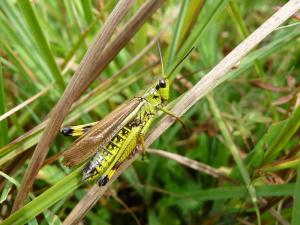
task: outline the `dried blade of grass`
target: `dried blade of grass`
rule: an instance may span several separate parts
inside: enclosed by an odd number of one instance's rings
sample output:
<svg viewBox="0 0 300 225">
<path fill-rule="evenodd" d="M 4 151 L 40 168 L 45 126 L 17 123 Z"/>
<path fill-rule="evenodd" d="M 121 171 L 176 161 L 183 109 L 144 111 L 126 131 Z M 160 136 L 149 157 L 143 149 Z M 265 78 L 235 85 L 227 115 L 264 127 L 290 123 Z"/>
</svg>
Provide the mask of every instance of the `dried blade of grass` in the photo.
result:
<svg viewBox="0 0 300 225">
<path fill-rule="evenodd" d="M 147 153 L 158 155 L 175 161 L 190 168 L 200 172 L 214 177 L 219 179 L 228 181 L 230 183 L 235 184 L 239 184 L 239 182 L 238 182 L 233 179 L 229 177 L 221 171 L 205 164 L 188 158 L 184 156 L 166 151 L 157 149 L 147 149 Z"/>
<path fill-rule="evenodd" d="M 230 53 L 218 64 L 202 79 L 174 106 L 173 111 L 178 115 L 182 115 L 203 96 L 223 82 L 228 79 L 225 75 L 229 70 L 267 36 L 300 9 L 300 0 L 292 0 L 287 3 L 277 12 L 271 17 Z M 63 225 L 75 224 L 79 222 L 84 216 L 102 196 L 113 181 L 138 157 L 137 155 L 123 163 L 108 184 L 103 187 L 99 187 L 96 183 L 75 207 L 64 221 Z M 174 121 L 171 117 L 165 116 L 150 132 L 145 141 L 147 147 L 155 141 Z"/>
<path fill-rule="evenodd" d="M 11 109 L 2 115 L 0 117 L 0 121 L 4 120 L 5 119 L 21 109 L 33 102 L 40 97 L 46 93 L 50 88 L 50 86 L 47 87 L 33 96 L 28 99 L 20 104 Z"/>
<path fill-rule="evenodd" d="M 104 61 L 101 61 L 102 57 L 102 52 L 107 43 L 110 39 L 114 31 L 121 20 L 125 15 L 135 0 L 123 0 L 118 2 L 118 3 L 105 23 L 101 31 L 83 58 L 78 69 L 66 89 L 63 95 L 51 113 L 51 117 L 41 138 L 35 150 L 29 165 L 26 171 L 20 188 L 13 206 L 13 212 L 20 208 L 23 204 L 28 193 L 42 164 L 55 137 L 63 121 L 69 110 L 74 102 L 93 80 L 96 76 L 97 68 Z"/>
<path fill-rule="evenodd" d="M 274 208 L 270 208 L 269 211 L 272 216 L 277 220 L 277 222 L 283 225 L 290 225 L 290 223 L 279 213 L 281 212 L 279 212 L 273 207 Z"/>
<path fill-rule="evenodd" d="M 132 217 L 135 221 L 137 225 L 141 225 L 141 223 L 135 214 L 131 209 L 129 206 L 128 207 L 124 201 L 122 201 L 122 199 L 117 196 L 116 192 L 114 192 L 113 191 L 112 196 L 116 202 L 118 202 Z"/>
</svg>

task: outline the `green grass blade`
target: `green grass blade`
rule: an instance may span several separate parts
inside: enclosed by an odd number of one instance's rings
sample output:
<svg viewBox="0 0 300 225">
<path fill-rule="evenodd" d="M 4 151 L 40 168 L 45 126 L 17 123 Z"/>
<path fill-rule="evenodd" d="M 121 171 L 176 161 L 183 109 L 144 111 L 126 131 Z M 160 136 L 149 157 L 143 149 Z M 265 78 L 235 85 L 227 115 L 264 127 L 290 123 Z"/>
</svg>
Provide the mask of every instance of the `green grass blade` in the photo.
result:
<svg viewBox="0 0 300 225">
<path fill-rule="evenodd" d="M 81 174 L 82 166 L 75 170 L 63 179 L 34 199 L 26 205 L 3 221 L 1 225 L 12 225 L 10 224 L 18 225 L 22 225 L 29 221 L 39 214 L 46 210 L 58 201 L 72 193 L 72 192 L 82 184 L 81 180 L 82 172 Z"/>
<path fill-rule="evenodd" d="M 244 186 L 229 186 L 227 187 L 210 188 L 199 190 L 189 190 L 184 193 L 178 192 L 180 193 L 171 193 L 176 195 L 171 197 L 170 197 L 168 201 L 164 206 L 165 207 L 176 204 L 180 199 L 184 199 L 192 202 L 194 201 L 201 202 L 208 201 L 223 200 L 244 199 L 248 194 L 248 189 Z M 296 183 L 287 183 L 289 184 L 262 185 L 253 187 L 257 190 L 257 197 L 288 197 L 293 195 L 296 187 Z"/>
<path fill-rule="evenodd" d="M 275 161 L 275 162 L 262 167 L 260 170 L 266 172 L 272 172 L 277 171 L 284 170 L 292 168 L 293 169 L 297 169 L 298 165 L 299 165 L 300 157 L 294 157 L 292 158 L 287 160 L 279 161 Z"/>
<path fill-rule="evenodd" d="M 205 4 L 205 0 L 190 0 L 187 11 L 188 12 L 185 17 L 183 26 L 182 31 L 180 34 L 179 46 L 183 46 L 181 45 L 185 42 L 196 23 L 201 11 L 204 4 Z"/>
<path fill-rule="evenodd" d="M 257 203 L 257 198 L 256 191 L 254 187 L 251 183 L 251 181 L 250 176 L 244 163 L 242 159 L 240 158 L 239 151 L 233 140 L 233 139 L 222 117 L 217 105 L 214 100 L 212 96 L 207 96 L 210 106 L 211 109 L 217 124 L 221 131 L 223 138 L 224 136 L 225 143 L 232 155 L 241 175 L 250 195 L 256 212 L 258 224 L 261 224 L 261 219 L 259 209 Z"/>
<path fill-rule="evenodd" d="M 12 189 L 12 185 L 13 187 L 12 183 L 8 182 L 7 181 L 1 191 L 3 192 L 0 194 L 0 204 L 2 204 L 6 201 L 9 194 Z"/>
<path fill-rule="evenodd" d="M 277 129 L 277 133 L 272 137 L 274 137 L 270 142 L 268 147 L 267 145 L 267 151 L 265 152 L 265 156 L 264 161 L 265 163 L 273 161 L 284 149 L 284 148 L 293 136 L 300 126 L 300 106 L 298 106 L 296 110 L 293 113 L 288 120 L 284 122 L 280 128 L 281 129 Z"/>
<path fill-rule="evenodd" d="M 91 0 L 81 0 L 82 7 L 84 12 L 85 19 L 88 24 L 91 24 L 93 19 L 92 8 L 92 4 Z"/>
<path fill-rule="evenodd" d="M 196 47 L 200 44 L 202 36 L 204 32 L 215 20 L 224 10 L 228 3 L 228 0 L 216 0 L 218 1 L 214 1 L 209 5 L 207 1 L 202 11 L 207 11 L 204 16 L 201 14 L 200 18 L 203 20 L 199 25 L 194 28 L 191 34 L 187 40 L 185 42 L 178 52 L 176 57 L 172 64 L 167 71 L 168 75 L 175 66 L 176 65 L 181 61 L 185 55 L 192 47 Z M 172 80 L 174 75 L 180 70 L 181 66 L 180 65 L 177 69 L 170 74 L 170 79 Z"/>
<path fill-rule="evenodd" d="M 41 213 L 54 204 L 59 200 L 67 196 L 71 193 L 78 187 L 81 185 L 81 174 L 82 166 L 71 173 L 62 180 L 34 199 L 32 201 L 3 221 L 2 225 L 11 225 L 9 224 L 21 225 L 32 219 L 37 215 Z M 185 194 L 180 193 L 179 197 L 190 198 L 194 200 L 201 201 L 215 200 L 226 199 L 230 199 L 245 198 L 247 194 L 247 187 L 226 187 L 205 189 L 200 191 L 190 191 Z M 270 185 L 256 186 L 258 198 L 259 197 L 292 196 L 294 192 L 295 188 L 295 183 L 289 183 L 291 184 Z"/>
<path fill-rule="evenodd" d="M 182 32 L 184 20 L 186 16 L 187 12 L 187 9 L 190 2 L 191 1 L 187 0 L 182 2 L 179 15 L 177 21 L 173 37 L 170 47 L 170 51 L 168 57 L 166 65 L 166 68 L 169 68 L 171 64 L 174 60 L 177 49 L 179 43 L 180 37 L 181 32 Z"/>
<path fill-rule="evenodd" d="M 62 68 L 66 68 L 65 67 L 70 60 L 74 55 L 76 51 L 78 51 L 86 38 L 95 27 L 96 26 L 100 16 L 102 16 L 102 14 L 101 14 L 95 18 L 87 29 L 83 32 L 79 38 L 73 45 L 71 50 L 69 51 L 64 59 L 64 61 L 61 66 Z"/>
<path fill-rule="evenodd" d="M 248 35 L 249 37 L 250 33 L 247 28 L 241 15 L 240 12 L 239 8 L 235 0 L 231 0 L 230 2 L 229 0 L 229 11 L 232 16 L 234 22 L 235 22 L 241 36 L 244 40 Z M 258 60 L 256 60 L 255 63 L 255 69 L 258 75 L 260 76 L 264 76 L 264 72 L 263 69 Z"/>
<path fill-rule="evenodd" d="M 1 171 L 0 172 L 0 176 L 2 176 L 3 177 L 11 183 L 15 185 L 17 187 L 21 186 L 20 185 L 16 180 L 8 175 Z"/>
<path fill-rule="evenodd" d="M 280 122 L 272 125 L 263 136 L 256 145 L 252 152 L 249 155 L 246 160 L 247 162 L 247 166 L 249 169 L 252 168 L 258 168 L 263 165 L 262 164 L 263 160 L 266 160 L 266 158 L 264 159 L 266 148 L 273 146 L 275 147 L 276 149 L 276 145 L 274 146 L 274 143 L 276 143 L 276 140 L 280 140 L 281 136 L 280 135 L 284 129 L 287 125 L 288 121 L 282 121 Z M 279 168 L 275 166 L 275 167 L 270 168 L 271 170 L 266 169 L 268 170 L 266 171 L 272 171 L 277 169 L 281 169 L 280 165 Z M 269 150 L 270 153 L 270 151 L 274 152 L 273 150 Z M 299 160 L 296 160 L 296 164 L 297 162 Z"/>
<path fill-rule="evenodd" d="M 292 221 L 291 225 L 299 225 L 300 223 L 299 215 L 300 209 L 300 176 L 300 164 L 298 165 L 297 174 L 297 178 L 294 193 L 294 198 L 293 200 L 294 204 L 292 212 Z"/>
<path fill-rule="evenodd" d="M 1 61 L 0 63 L 0 115 L 4 114 L 6 111 L 5 90 L 4 92 L 4 82 L 2 68 Z M 0 147 L 1 147 L 7 144 L 9 139 L 8 138 L 8 126 L 6 118 L 5 120 L 1 121 L 0 124 L 0 134 L 1 132 L 0 139 Z"/>
<path fill-rule="evenodd" d="M 44 60 L 48 66 L 54 79 L 61 91 L 63 91 L 65 87 L 65 83 L 63 79 L 59 69 L 54 59 L 54 57 L 49 47 L 41 28 L 37 20 L 37 18 L 34 12 L 30 2 L 27 0 L 20 0 L 22 1 L 18 1 L 19 6 L 28 25 L 32 35 L 35 41 Z"/>
<path fill-rule="evenodd" d="M 39 84 L 36 84 L 38 81 L 35 82 L 36 86 L 34 85 L 33 84 L 33 80 L 36 80 L 31 70 L 30 72 L 23 64 L 22 66 L 22 61 L 15 55 L 14 51 L 10 48 L 8 44 L 4 42 L 2 42 L 2 44 L 0 39 L 1 46 L 5 51 L 8 56 L 9 56 L 11 60 L 14 64 L 16 68 L 20 74 L 26 81 L 30 85 L 30 89 L 34 91 Z"/>
<path fill-rule="evenodd" d="M 9 44 L 11 48 L 15 49 L 19 56 L 22 60 L 24 65 L 27 65 L 28 67 L 32 67 L 36 68 L 35 72 L 41 81 L 45 84 L 49 83 L 49 79 L 50 73 L 45 63 L 42 59 L 37 53 L 37 49 L 32 47 L 36 44 L 26 36 L 27 31 L 25 35 L 23 31 L 20 27 L 24 27 L 25 23 L 16 27 L 12 27 L 10 21 L 0 13 L 0 20 L 1 34 L 0 32 L 1 43 L 5 43 Z M 2 2 L 3 4 L 4 1 L 0 1 L 0 7 Z M 10 9 L 9 7 L 5 7 L 5 9 Z M 38 64 L 38 69 L 37 67 Z"/>
<path fill-rule="evenodd" d="M 245 187 L 235 186 L 237 187 L 227 187 L 213 188 L 201 191 L 196 191 L 187 195 L 201 201 L 207 200 L 228 199 L 245 198 L 247 194 L 247 188 Z M 292 196 L 294 193 L 296 187 L 295 183 L 290 183 L 288 184 L 270 185 L 254 186 L 257 191 L 257 196 L 260 197 L 266 197 L 287 196 Z"/>
</svg>

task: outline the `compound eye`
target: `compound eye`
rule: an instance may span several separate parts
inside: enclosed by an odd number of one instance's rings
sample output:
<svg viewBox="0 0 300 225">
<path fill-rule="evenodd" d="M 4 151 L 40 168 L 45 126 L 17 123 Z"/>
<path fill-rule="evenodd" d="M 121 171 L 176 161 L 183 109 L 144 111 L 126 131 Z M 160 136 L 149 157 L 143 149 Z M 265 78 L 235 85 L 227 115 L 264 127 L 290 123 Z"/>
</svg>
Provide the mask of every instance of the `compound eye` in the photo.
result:
<svg viewBox="0 0 300 225">
<path fill-rule="evenodd" d="M 166 86 L 166 81 L 164 79 L 160 79 L 159 81 L 159 85 L 161 88 L 165 88 Z"/>
</svg>

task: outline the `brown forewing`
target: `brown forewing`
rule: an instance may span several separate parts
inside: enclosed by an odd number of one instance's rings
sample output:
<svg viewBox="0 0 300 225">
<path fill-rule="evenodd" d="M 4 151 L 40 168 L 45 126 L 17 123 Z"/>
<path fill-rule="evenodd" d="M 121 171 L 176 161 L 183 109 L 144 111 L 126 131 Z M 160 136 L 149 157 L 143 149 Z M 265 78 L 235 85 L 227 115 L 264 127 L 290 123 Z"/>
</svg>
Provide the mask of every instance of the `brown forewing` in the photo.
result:
<svg viewBox="0 0 300 225">
<path fill-rule="evenodd" d="M 109 140 L 113 134 L 119 131 L 122 127 L 122 123 L 133 111 L 133 110 L 137 108 L 141 102 L 139 98 L 135 98 L 131 100 L 124 103 L 118 107 L 112 112 L 102 120 L 97 123 L 94 127 L 85 134 L 75 141 L 68 149 L 63 152 L 64 160 L 65 165 L 71 167 L 80 163 L 84 161 L 93 155 L 99 149 L 101 145 L 105 145 Z"/>
</svg>

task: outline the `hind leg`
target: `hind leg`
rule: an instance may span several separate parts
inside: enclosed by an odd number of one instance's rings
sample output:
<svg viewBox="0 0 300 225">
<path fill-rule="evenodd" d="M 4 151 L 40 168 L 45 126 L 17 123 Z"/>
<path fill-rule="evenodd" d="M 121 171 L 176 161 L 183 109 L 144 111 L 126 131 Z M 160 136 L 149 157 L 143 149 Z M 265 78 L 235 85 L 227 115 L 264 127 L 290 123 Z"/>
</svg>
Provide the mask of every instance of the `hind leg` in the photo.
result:
<svg viewBox="0 0 300 225">
<path fill-rule="evenodd" d="M 152 123 L 154 119 L 155 118 L 150 118 L 146 123 L 141 130 L 139 134 L 139 138 L 138 141 L 140 144 L 143 156 L 143 158 L 146 154 L 146 150 L 145 137 L 147 131 L 149 130 L 150 126 Z"/>
</svg>

